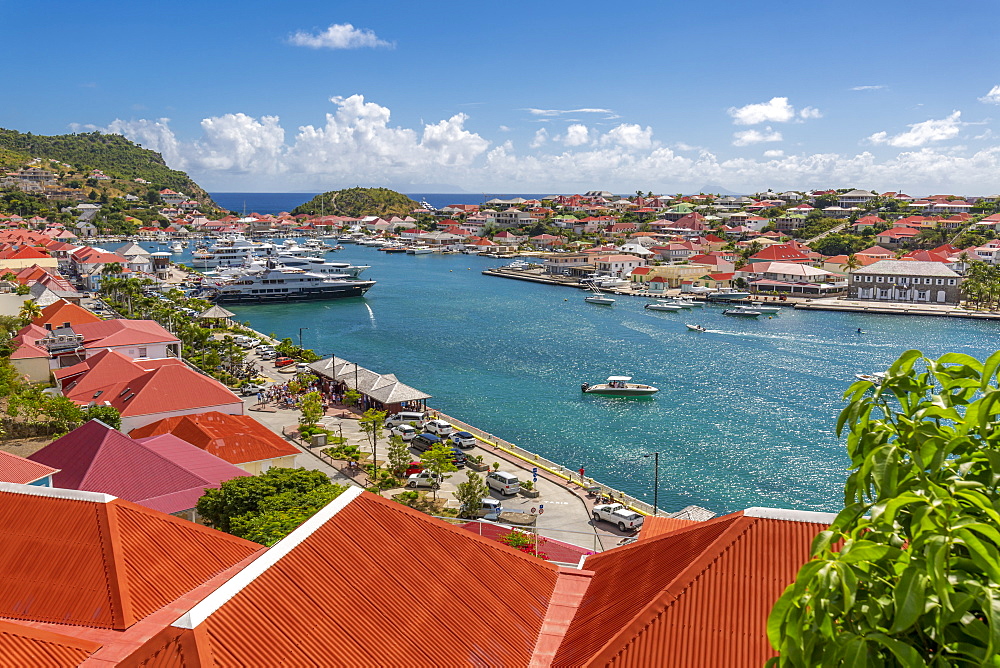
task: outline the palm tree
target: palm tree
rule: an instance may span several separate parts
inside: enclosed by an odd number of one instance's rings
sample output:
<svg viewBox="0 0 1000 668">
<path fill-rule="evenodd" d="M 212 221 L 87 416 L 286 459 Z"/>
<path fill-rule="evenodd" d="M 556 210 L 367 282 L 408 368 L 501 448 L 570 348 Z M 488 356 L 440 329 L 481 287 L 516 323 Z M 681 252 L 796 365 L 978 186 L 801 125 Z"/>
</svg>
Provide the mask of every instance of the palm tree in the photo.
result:
<svg viewBox="0 0 1000 668">
<path fill-rule="evenodd" d="M 29 299 L 22 303 L 18 316 L 23 326 L 26 326 L 42 314 L 42 310 L 35 301 Z"/>
</svg>

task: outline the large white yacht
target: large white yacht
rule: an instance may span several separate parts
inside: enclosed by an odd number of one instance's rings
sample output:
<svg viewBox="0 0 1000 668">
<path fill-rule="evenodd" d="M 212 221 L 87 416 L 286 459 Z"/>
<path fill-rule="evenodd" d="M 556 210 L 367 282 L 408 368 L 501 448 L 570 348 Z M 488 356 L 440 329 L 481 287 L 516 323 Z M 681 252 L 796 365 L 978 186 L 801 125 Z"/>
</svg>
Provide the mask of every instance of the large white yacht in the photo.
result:
<svg viewBox="0 0 1000 668">
<path fill-rule="evenodd" d="M 376 282 L 359 280 L 346 275 L 326 275 L 278 266 L 270 263 L 263 268 L 247 270 L 233 275 L 227 274 L 203 279 L 197 296 L 219 303 L 251 303 L 330 299 L 363 296 Z"/>
<path fill-rule="evenodd" d="M 270 244 L 264 244 L 252 242 L 241 235 L 220 237 L 210 248 L 196 250 L 192 256 L 192 266 L 197 268 L 208 267 L 224 267 L 241 265 L 250 256 L 269 256 L 275 254 L 275 247 Z"/>
</svg>

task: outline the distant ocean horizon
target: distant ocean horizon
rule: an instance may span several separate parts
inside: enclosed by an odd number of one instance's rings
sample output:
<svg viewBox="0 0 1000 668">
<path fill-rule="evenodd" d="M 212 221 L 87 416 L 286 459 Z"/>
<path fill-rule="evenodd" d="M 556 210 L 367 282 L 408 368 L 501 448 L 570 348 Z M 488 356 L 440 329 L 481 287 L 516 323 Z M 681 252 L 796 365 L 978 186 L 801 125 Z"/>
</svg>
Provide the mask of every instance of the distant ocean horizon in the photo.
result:
<svg viewBox="0 0 1000 668">
<path fill-rule="evenodd" d="M 231 192 L 213 192 L 209 195 L 221 208 L 241 214 L 245 213 L 274 214 L 284 211 L 290 211 L 299 205 L 309 201 L 319 193 L 253 193 Z M 417 202 L 425 201 L 437 209 L 454 204 L 481 204 L 485 201 L 494 198 L 509 199 L 515 197 L 523 197 L 527 199 L 540 199 L 556 193 L 506 193 L 492 194 L 472 193 L 403 193 Z"/>
</svg>

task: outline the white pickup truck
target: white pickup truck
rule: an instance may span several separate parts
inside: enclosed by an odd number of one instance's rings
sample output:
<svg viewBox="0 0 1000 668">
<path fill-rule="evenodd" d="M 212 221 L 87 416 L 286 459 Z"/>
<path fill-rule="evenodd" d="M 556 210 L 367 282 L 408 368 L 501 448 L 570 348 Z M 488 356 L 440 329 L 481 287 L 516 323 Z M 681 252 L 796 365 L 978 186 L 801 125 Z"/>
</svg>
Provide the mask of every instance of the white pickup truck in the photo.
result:
<svg viewBox="0 0 1000 668">
<path fill-rule="evenodd" d="M 644 520 L 643 516 L 626 508 L 621 504 L 616 503 L 614 504 L 604 504 L 595 506 L 593 510 L 593 519 L 596 521 L 606 521 L 617 525 L 620 531 L 625 531 L 631 529 L 636 529 L 642 526 Z"/>
</svg>

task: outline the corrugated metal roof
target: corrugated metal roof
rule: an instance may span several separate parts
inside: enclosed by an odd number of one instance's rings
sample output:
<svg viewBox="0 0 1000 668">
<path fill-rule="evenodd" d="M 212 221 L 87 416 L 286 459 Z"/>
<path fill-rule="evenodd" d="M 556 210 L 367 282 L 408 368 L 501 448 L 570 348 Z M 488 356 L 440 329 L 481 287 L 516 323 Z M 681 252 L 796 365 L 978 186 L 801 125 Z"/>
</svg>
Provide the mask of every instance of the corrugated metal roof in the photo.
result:
<svg viewBox="0 0 1000 668">
<path fill-rule="evenodd" d="M 645 540 L 681 529 L 689 528 L 697 521 L 678 518 L 654 516 L 650 516 L 645 518 L 637 540 Z"/>
<path fill-rule="evenodd" d="M 105 495 L 0 483 L 0 569 L 5 583 L 0 589 L 0 617 L 58 624 L 121 630 L 262 548 L 257 544 Z"/>
<path fill-rule="evenodd" d="M 171 434 L 232 464 L 253 462 L 300 454 L 299 450 L 249 416 L 225 414 L 215 411 L 164 419 L 132 430 L 129 435 L 134 438 Z"/>
<path fill-rule="evenodd" d="M 766 636 L 766 619 L 773 604 L 808 559 L 811 540 L 823 528 L 811 518 L 796 521 L 751 517 L 738 513 L 695 524 L 687 529 L 676 531 L 587 558 L 584 566 L 596 574 L 555 660 L 555 666 L 587 666 L 644 667 L 669 665 L 683 668 L 760 666 L 773 654 Z"/>
<path fill-rule="evenodd" d="M 61 471 L 53 476 L 54 485 L 62 488 L 107 493 L 168 514 L 191 510 L 207 488 L 216 488 L 225 480 L 248 475 L 245 471 L 171 435 L 136 441 L 96 420 L 92 420 L 31 455 L 30 460 L 58 467 Z"/>
<path fill-rule="evenodd" d="M 203 664 L 234 665 L 411 666 L 527 666 L 543 639 L 559 641 L 583 588 L 578 583 L 590 573 L 564 570 L 369 493 L 347 492 L 358 498 L 335 501 L 179 620 L 175 635 L 162 634 L 130 659 L 130 666 L 152 653 L 177 656 L 194 641 L 179 629 L 193 627 L 193 634 L 203 633 L 207 641 L 199 645 Z"/>
<path fill-rule="evenodd" d="M 59 469 L 48 466 L 4 451 L 0 451 L 0 482 L 7 482 L 21 484 L 31 483 L 57 472 Z"/>
<path fill-rule="evenodd" d="M 29 627 L 0 619 L 0 664 L 13 667 L 24 667 L 35 666 L 49 668 L 73 667 L 78 665 L 99 648 L 101 644 Z"/>
</svg>

